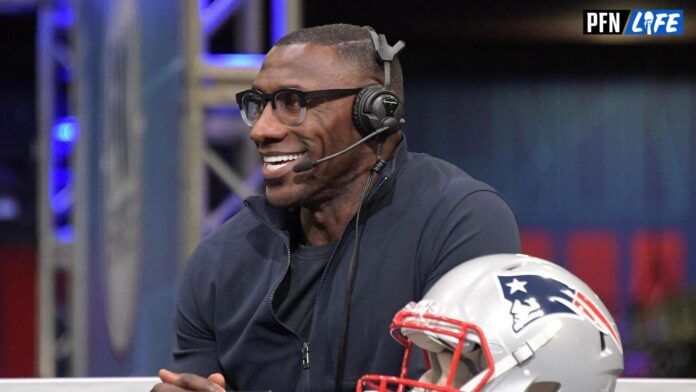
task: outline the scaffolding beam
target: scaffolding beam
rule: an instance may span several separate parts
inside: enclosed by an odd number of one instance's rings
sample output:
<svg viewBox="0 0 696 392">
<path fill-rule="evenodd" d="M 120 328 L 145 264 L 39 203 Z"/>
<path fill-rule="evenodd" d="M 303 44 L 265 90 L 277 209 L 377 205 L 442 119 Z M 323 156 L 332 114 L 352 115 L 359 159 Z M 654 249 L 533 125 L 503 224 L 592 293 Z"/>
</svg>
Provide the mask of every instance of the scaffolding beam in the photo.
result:
<svg viewBox="0 0 696 392">
<path fill-rule="evenodd" d="M 264 26 L 271 32 L 273 42 L 281 36 L 301 27 L 301 0 L 271 0 L 270 18 L 265 26 L 262 19 L 264 2 L 256 1 L 217 0 L 206 6 L 201 6 L 200 0 L 184 0 L 186 13 L 183 29 L 185 43 L 186 85 L 186 112 L 181 137 L 183 147 L 182 170 L 182 190 L 181 215 L 186 223 L 182 228 L 183 253 L 188 256 L 199 242 L 204 230 L 211 230 L 211 222 L 221 222 L 220 212 L 234 210 L 235 201 L 253 194 L 246 184 L 258 182 L 244 180 L 243 169 L 229 164 L 211 150 L 205 133 L 206 123 L 206 109 L 234 105 L 236 92 L 248 88 L 256 76 L 265 55 L 259 53 L 262 49 Z M 243 13 L 237 31 L 237 46 L 247 53 L 241 54 L 213 55 L 207 52 L 212 34 L 237 12 Z M 232 194 L 220 208 L 209 208 L 207 200 L 207 169 L 211 170 L 229 187 Z"/>
</svg>

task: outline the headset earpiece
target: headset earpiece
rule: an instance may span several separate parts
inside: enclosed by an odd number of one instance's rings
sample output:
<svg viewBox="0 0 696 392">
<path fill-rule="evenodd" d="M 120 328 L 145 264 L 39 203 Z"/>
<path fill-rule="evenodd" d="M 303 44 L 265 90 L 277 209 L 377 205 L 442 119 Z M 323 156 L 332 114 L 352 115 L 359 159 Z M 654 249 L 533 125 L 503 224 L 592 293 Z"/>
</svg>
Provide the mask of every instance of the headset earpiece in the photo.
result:
<svg viewBox="0 0 696 392">
<path fill-rule="evenodd" d="M 361 134 L 365 136 L 384 126 L 388 126 L 391 128 L 382 134 L 386 137 L 396 132 L 401 128 L 400 121 L 403 117 L 403 107 L 395 93 L 393 91 L 385 89 L 383 85 L 372 85 L 361 90 L 356 97 L 353 107 L 353 120 L 356 127 Z"/>
<path fill-rule="evenodd" d="M 390 65 L 392 60 L 405 46 L 403 41 L 398 41 L 393 47 L 388 44 L 384 35 L 378 35 L 371 27 L 365 26 L 366 30 L 370 33 L 378 60 L 383 63 L 385 78 L 384 85 L 372 85 L 361 90 L 357 95 L 353 106 L 352 115 L 355 126 L 361 135 L 365 136 L 384 126 L 389 126 L 388 130 L 383 133 L 384 137 L 388 136 L 400 130 L 404 120 L 403 106 L 395 92 L 391 90 Z"/>
</svg>

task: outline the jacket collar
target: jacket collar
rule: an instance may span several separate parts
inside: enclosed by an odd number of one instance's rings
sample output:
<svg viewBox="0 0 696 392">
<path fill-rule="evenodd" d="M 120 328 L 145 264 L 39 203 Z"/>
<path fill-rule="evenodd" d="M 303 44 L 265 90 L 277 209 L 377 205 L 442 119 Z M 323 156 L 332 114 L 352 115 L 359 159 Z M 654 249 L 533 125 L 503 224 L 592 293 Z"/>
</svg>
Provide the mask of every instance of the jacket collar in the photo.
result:
<svg viewBox="0 0 696 392">
<path fill-rule="evenodd" d="M 296 209 L 289 209 L 279 208 L 272 206 L 264 195 L 256 195 L 248 197 L 244 200 L 244 204 L 258 217 L 266 224 L 279 229 L 287 236 L 289 232 L 293 229 L 292 226 L 298 222 L 299 211 Z M 385 166 L 380 175 L 373 179 L 377 184 L 382 183 L 372 190 L 365 203 L 365 206 L 370 205 L 390 193 L 394 185 L 393 177 L 397 176 L 408 160 L 408 153 L 405 136 L 402 134 L 401 140 L 394 150 L 392 156 Z"/>
</svg>

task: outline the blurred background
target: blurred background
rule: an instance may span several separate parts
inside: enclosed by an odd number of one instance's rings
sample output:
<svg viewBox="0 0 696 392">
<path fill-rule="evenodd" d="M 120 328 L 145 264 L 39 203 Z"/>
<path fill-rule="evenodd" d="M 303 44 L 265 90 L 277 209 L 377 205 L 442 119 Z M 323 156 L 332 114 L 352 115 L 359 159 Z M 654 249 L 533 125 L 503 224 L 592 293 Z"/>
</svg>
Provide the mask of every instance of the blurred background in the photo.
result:
<svg viewBox="0 0 696 392">
<path fill-rule="evenodd" d="M 170 361 L 171 326 L 178 279 L 186 258 L 200 238 L 238 211 L 244 197 L 261 191 L 259 162 L 234 103 L 234 94 L 250 85 L 267 49 L 281 36 L 300 27 L 341 22 L 372 26 L 391 40 L 407 42 L 401 58 L 405 75 L 407 125 L 405 131 L 409 148 L 445 159 L 497 188 L 513 207 L 521 228 L 524 252 L 558 262 L 580 276 L 598 293 L 617 320 L 625 346 L 626 376 L 657 377 L 696 377 L 696 139 L 696 25 L 694 4 L 672 1 L 535 1 L 457 2 L 453 1 L 189 0 L 0 0 L 0 139 L 0 377 L 153 375 Z M 582 34 L 583 9 L 684 9 L 683 36 L 595 36 Z"/>
</svg>

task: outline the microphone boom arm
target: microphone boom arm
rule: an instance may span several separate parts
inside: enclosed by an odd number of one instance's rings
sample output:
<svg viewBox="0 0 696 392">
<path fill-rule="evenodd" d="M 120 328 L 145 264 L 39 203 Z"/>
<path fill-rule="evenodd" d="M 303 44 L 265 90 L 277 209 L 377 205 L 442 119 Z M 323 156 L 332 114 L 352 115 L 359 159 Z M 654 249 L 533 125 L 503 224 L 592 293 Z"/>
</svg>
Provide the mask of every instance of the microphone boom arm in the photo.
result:
<svg viewBox="0 0 696 392">
<path fill-rule="evenodd" d="M 341 155 L 349 151 L 357 146 L 362 143 L 370 139 L 375 137 L 391 128 L 389 126 L 385 126 L 378 129 L 354 143 L 348 147 L 340 151 L 320 159 L 313 162 L 307 162 L 299 163 L 293 167 L 293 171 L 297 173 L 306 171 L 311 169 L 328 160 L 332 159 Z"/>
</svg>

